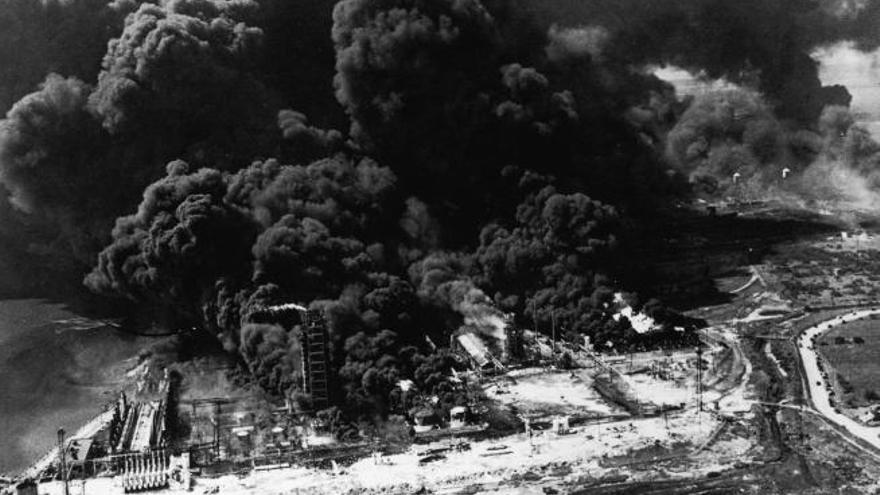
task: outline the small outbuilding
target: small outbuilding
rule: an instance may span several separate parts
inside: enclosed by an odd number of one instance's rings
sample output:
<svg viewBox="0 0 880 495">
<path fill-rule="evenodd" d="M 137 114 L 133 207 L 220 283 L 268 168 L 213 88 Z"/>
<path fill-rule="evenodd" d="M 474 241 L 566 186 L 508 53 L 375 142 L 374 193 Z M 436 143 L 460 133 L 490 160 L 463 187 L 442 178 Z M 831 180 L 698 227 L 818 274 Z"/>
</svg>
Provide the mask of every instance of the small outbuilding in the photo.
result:
<svg viewBox="0 0 880 495">
<path fill-rule="evenodd" d="M 450 411 L 450 428 L 464 428 L 467 424 L 467 408 L 463 406 L 453 407 Z"/>
</svg>

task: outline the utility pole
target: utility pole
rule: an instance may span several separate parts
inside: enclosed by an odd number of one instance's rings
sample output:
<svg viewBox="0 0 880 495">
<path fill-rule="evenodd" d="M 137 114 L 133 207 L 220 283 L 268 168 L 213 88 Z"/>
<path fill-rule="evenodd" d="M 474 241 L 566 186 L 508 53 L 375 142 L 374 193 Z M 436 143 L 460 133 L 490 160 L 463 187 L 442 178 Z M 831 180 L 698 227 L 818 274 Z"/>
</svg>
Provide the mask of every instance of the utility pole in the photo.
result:
<svg viewBox="0 0 880 495">
<path fill-rule="evenodd" d="M 534 299 L 533 302 L 532 307 L 533 313 L 533 329 L 536 336 L 537 337 L 538 330 L 537 309 L 537 303 Z"/>
<path fill-rule="evenodd" d="M 211 420 L 213 427 L 213 442 L 215 461 L 219 460 L 220 454 L 220 446 L 219 423 L 220 409 L 221 407 L 219 402 L 215 402 L 213 414 Z"/>
<path fill-rule="evenodd" d="M 57 433 L 58 437 L 59 459 L 59 468 L 63 485 L 63 495 L 69 495 L 68 477 L 66 457 L 65 436 L 65 430 L 60 427 Z"/>
<path fill-rule="evenodd" d="M 556 350 L 556 316 L 555 309 L 551 311 L 552 333 L 553 352 L 555 356 Z"/>
<path fill-rule="evenodd" d="M 698 374 L 697 385 L 698 397 L 699 411 L 701 412 L 703 411 L 702 388 L 702 349 L 698 343 L 696 348 L 697 362 L 697 368 Z"/>
</svg>

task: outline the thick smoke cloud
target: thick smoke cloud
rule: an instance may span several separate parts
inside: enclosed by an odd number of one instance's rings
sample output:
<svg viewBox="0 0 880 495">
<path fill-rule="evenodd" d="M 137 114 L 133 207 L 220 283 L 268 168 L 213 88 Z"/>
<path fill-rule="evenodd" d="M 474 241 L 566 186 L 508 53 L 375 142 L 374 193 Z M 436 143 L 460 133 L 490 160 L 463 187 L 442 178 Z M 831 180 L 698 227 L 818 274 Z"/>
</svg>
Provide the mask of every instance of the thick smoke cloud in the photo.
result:
<svg viewBox="0 0 880 495">
<path fill-rule="evenodd" d="M 313 218 L 300 219 L 292 215 L 288 215 L 261 234 L 253 248 L 253 252 L 256 262 L 254 278 L 257 282 L 275 283 L 293 279 L 301 288 L 296 292 L 313 300 L 318 294 L 310 293 L 311 289 L 325 285 L 325 281 L 342 282 L 363 271 L 372 261 L 359 240 L 332 236 L 328 228 L 319 221 Z"/>
<path fill-rule="evenodd" d="M 344 139 L 342 133 L 334 129 L 326 130 L 310 125 L 308 118 L 305 114 L 292 110 L 287 109 L 279 111 L 277 121 L 284 140 L 282 156 L 289 156 L 298 160 L 311 160 L 323 157 L 340 150 L 344 147 Z"/>
<path fill-rule="evenodd" d="M 246 259 L 255 230 L 241 213 L 223 202 L 226 192 L 226 177 L 216 170 L 204 169 L 189 174 L 187 163 L 176 161 L 167 166 L 167 176 L 147 188 L 137 213 L 118 219 L 113 231 L 113 243 L 102 251 L 98 258 L 98 264 L 86 280 L 86 284 L 97 291 L 124 295 L 135 300 L 153 300 L 168 305 L 176 305 L 184 315 L 198 314 L 198 302 L 206 296 L 204 288 L 213 286 L 216 279 L 243 269 L 242 261 Z"/>
<path fill-rule="evenodd" d="M 798 183 L 806 196 L 812 191 L 812 197 L 821 200 L 834 201 L 846 208 L 867 211 L 876 211 L 880 204 L 880 196 L 876 193 L 880 187 L 880 144 L 873 138 L 868 130 L 857 124 L 847 108 L 839 107 L 827 107 L 820 119 L 819 124 L 820 136 L 813 136 L 814 147 L 819 150 L 815 159 L 804 172 Z"/>
<path fill-rule="evenodd" d="M 690 194 L 727 194 L 748 184 L 803 196 L 829 176 L 867 192 L 875 185 L 880 149 L 842 108 L 825 106 L 849 101 L 843 88 L 822 88 L 809 52 L 851 28 L 864 47 L 873 43 L 864 27 L 873 4 L 850 11 L 835 3 L 681 0 L 660 3 L 551 0 L 343 0 L 338 2 L 263 0 L 117 0 L 108 7 L 81 0 L 28 13 L 22 27 L 67 8 L 100 13 L 102 31 L 70 23 L 83 37 L 81 56 L 60 67 L 61 49 L 27 48 L 45 54 L 36 79 L 28 69 L 0 88 L 19 99 L 0 127 L 0 181 L 17 209 L 14 215 L 38 224 L 42 244 L 72 246 L 79 259 L 98 259 L 85 281 L 92 291 L 152 306 L 170 326 L 197 326 L 215 334 L 271 394 L 298 393 L 300 328 L 265 320 L 266 307 L 293 302 L 326 312 L 330 329 L 330 352 L 339 380 L 332 393 L 350 415 L 384 415 L 394 406 L 396 381 L 412 378 L 420 390 L 449 405 L 458 399 L 444 377 L 455 360 L 426 342 L 443 345 L 462 324 L 475 324 L 492 336 L 509 310 L 520 325 L 557 326 L 567 337 L 632 348 L 677 336 L 640 337 L 625 318 L 614 318 L 627 233 Z M 673 63 L 707 79 L 725 78 L 740 88 L 683 102 L 650 68 Z M 632 307 L 669 323 L 678 317 L 655 301 L 641 305 L 632 294 L 626 296 Z M 32 91 L 48 70 L 59 72 Z"/>
<path fill-rule="evenodd" d="M 495 39 L 491 16 L 477 0 L 420 2 L 373 2 L 361 0 L 346 0 L 338 3 L 334 11 L 333 39 L 336 46 L 336 97 L 353 120 L 352 136 L 378 149 L 385 149 L 389 144 L 389 138 L 396 138 L 409 130 L 398 125 L 405 122 L 404 117 L 417 118 L 435 130 L 448 130 L 456 112 L 467 110 L 436 103 L 460 101 L 467 104 L 491 74 L 492 60 Z M 443 93 L 444 90 L 454 90 L 453 94 Z"/>
<path fill-rule="evenodd" d="M 504 171 L 512 166 L 565 177 L 567 183 L 605 202 L 629 202 L 630 207 L 648 209 L 650 202 L 669 195 L 675 188 L 659 166 L 651 146 L 650 122 L 666 117 L 654 102 L 673 98 L 671 87 L 641 70 L 602 56 L 604 33 L 601 29 L 546 28 L 541 32 L 502 5 L 471 2 L 368 2 L 351 0 L 340 2 L 335 9 L 333 37 L 336 49 L 336 96 L 352 120 L 351 135 L 354 143 L 394 170 L 402 182 L 429 207 L 438 222 L 458 225 L 454 231 L 445 230 L 440 242 L 453 245 L 472 242 L 484 224 L 498 216 L 510 216 L 522 198 L 511 196 Z M 519 58 L 519 42 L 510 42 L 523 33 L 535 44 Z M 643 119 L 633 119 L 630 111 L 640 107 Z"/>
<path fill-rule="evenodd" d="M 166 176 L 148 187 L 136 213 L 119 219 L 113 233 L 113 242 L 100 253 L 99 263 L 85 281 L 94 290 L 148 303 L 161 310 L 171 311 L 171 322 L 201 325 L 216 334 L 230 351 L 237 351 L 262 385 L 275 394 L 295 393 L 299 383 L 289 371 L 295 367 L 299 330 L 280 328 L 255 318 L 265 308 L 295 300 L 325 308 L 329 315 L 333 357 L 340 368 L 354 359 L 346 349 L 351 338 L 361 334 L 372 340 L 378 332 L 395 332 L 397 344 L 424 342 L 423 335 L 413 329 L 418 302 L 411 285 L 393 274 L 398 257 L 394 243 L 403 237 L 399 219 L 405 210 L 393 194 L 395 176 L 369 159 L 356 162 L 340 156 L 303 166 L 282 165 L 274 160 L 260 161 L 234 174 L 204 168 L 191 172 L 184 161 L 169 163 Z M 374 385 L 349 384 L 344 373 L 341 394 L 356 396 L 375 389 Z"/>
<path fill-rule="evenodd" d="M 5 113 L 15 101 L 32 91 L 51 72 L 91 82 L 99 71 L 102 57 L 106 50 L 107 41 L 121 31 L 124 14 L 112 8 L 106 0 L 5 0 L 0 3 L 0 23 L 3 27 L 0 37 L 0 64 L 3 68 L 0 78 L 0 109 Z"/>
<path fill-rule="evenodd" d="M 609 265 L 609 255 L 617 243 L 615 232 L 619 229 L 619 216 L 614 208 L 593 200 L 582 194 L 561 194 L 550 184 L 530 194 L 527 201 L 518 208 L 514 224 L 507 227 L 499 224 L 486 225 L 481 234 L 477 258 L 487 285 L 495 289 L 495 298 L 500 307 L 518 314 L 530 314 L 542 323 L 549 323 L 553 315 L 568 323 L 573 330 L 584 330 L 590 322 L 590 311 L 603 308 L 596 296 L 597 290 L 610 285 L 606 270 L 614 269 Z"/>
<path fill-rule="evenodd" d="M 291 335 L 278 325 L 248 323 L 241 328 L 241 352 L 251 371 L 263 388 L 271 392 L 283 394 L 301 380 L 302 362 L 298 361 L 300 345 L 297 335 Z"/>
<path fill-rule="evenodd" d="M 329 35 L 333 22 L 332 13 L 336 2 L 324 0 L 259 0 L 260 7 L 254 24 L 263 30 L 264 36 L 257 58 L 258 69 L 263 81 L 277 92 L 284 108 L 293 108 L 308 115 L 313 123 L 322 128 L 345 128 L 348 124 L 343 110 L 336 101 L 333 92 L 333 81 L 335 66 L 333 41 Z"/>
<path fill-rule="evenodd" d="M 122 205 L 127 205 L 149 181 L 143 163 L 127 157 L 126 148 L 115 143 L 93 117 L 88 104 L 91 86 L 79 80 L 50 74 L 36 91 L 26 96 L 14 105 L 0 125 L 0 179 L 9 193 L 11 206 L 20 211 L 19 221 L 38 232 L 27 240 L 29 254 L 42 257 L 43 263 L 80 273 L 94 261 L 93 257 L 104 241 L 115 216 L 124 212 Z M 70 260 L 74 268 L 59 265 L 59 260 Z"/>
<path fill-rule="evenodd" d="M 239 20 L 258 6 L 252 2 L 175 0 L 156 5 L 145 3 L 126 17 L 123 34 L 110 42 L 96 88 L 90 99 L 91 106 L 111 134 L 157 134 L 177 145 L 187 147 L 194 156 L 217 159 L 219 150 L 252 153 L 256 151 L 249 143 L 272 125 L 272 116 L 264 90 L 250 72 L 254 69 L 252 61 L 262 40 L 262 31 Z"/>
<path fill-rule="evenodd" d="M 50 75 L 35 92 L 22 98 L 10 111 L 0 129 L 0 168 L 4 187 L 10 191 L 14 206 L 29 214 L 21 221 L 38 232 L 24 248 L 47 259 L 42 265 L 58 266 L 57 259 L 72 258 L 64 252 L 72 252 L 74 265 L 61 270 L 78 274 L 93 262 L 95 254 L 108 239 L 114 218 L 134 207 L 142 189 L 160 176 L 167 161 L 181 157 L 198 167 L 209 163 L 218 168 L 237 168 L 253 159 L 259 148 L 274 149 L 276 110 L 269 107 L 270 96 L 253 75 L 250 60 L 259 44 L 261 31 L 239 20 L 253 16 L 257 5 L 251 2 L 218 2 L 181 0 L 157 4 L 132 2 L 114 4 L 107 15 L 95 13 L 97 22 L 110 23 L 109 18 L 118 19 L 118 28 L 102 27 L 104 50 L 103 71 L 73 70 L 85 79 Z M 95 7 L 85 0 L 44 7 L 49 10 L 84 9 Z M 106 41 L 115 31 L 120 37 Z"/>
<path fill-rule="evenodd" d="M 735 180 L 750 181 L 756 174 L 767 178 L 780 176 L 782 168 L 793 165 L 792 160 L 786 160 L 786 131 L 761 96 L 753 91 L 742 89 L 733 89 L 709 93 L 696 97 L 668 135 L 667 151 L 672 161 L 698 181 L 714 181 L 718 179 L 722 184 L 712 184 L 710 191 L 719 187 L 731 187 Z"/>
<path fill-rule="evenodd" d="M 755 86 L 771 103 L 780 116 L 808 124 L 814 122 L 826 104 L 848 104 L 849 96 L 843 87 L 823 87 L 818 77 L 818 65 L 810 56 L 812 49 L 821 44 L 857 32 L 834 13 L 838 9 L 830 2 L 748 0 L 737 2 L 714 0 L 685 0 L 648 4 L 636 0 L 619 2 L 558 0 L 550 2 L 520 2 L 543 14 L 547 26 L 557 21 L 576 28 L 580 25 L 603 28 L 610 34 L 604 44 L 606 58 L 633 64 L 670 64 L 687 69 L 711 80 L 723 78 L 735 83 Z M 857 16 L 858 21 L 876 28 L 878 16 L 870 18 L 868 12 L 878 4 L 870 1 L 871 5 Z"/>
<path fill-rule="evenodd" d="M 877 168 L 880 163 L 880 146 L 865 128 L 858 125 L 849 109 L 842 106 L 827 106 L 813 127 L 805 128 L 781 121 L 761 96 L 752 90 L 734 88 L 710 92 L 696 97 L 667 135 L 667 158 L 680 170 L 689 176 L 696 192 L 709 198 L 725 197 L 740 200 L 771 198 L 793 203 L 818 202 L 840 209 L 874 210 L 880 202 L 876 192 L 879 186 Z"/>
<path fill-rule="evenodd" d="M 93 201 L 79 194 L 82 189 L 96 188 L 101 181 L 119 179 L 120 177 L 96 177 L 90 173 L 94 168 L 94 160 L 109 143 L 88 112 L 87 102 L 91 87 L 81 81 L 52 74 L 46 79 L 37 92 L 28 95 L 16 103 L 0 126 L 0 172 L 3 182 L 10 191 L 12 204 L 25 212 L 43 217 L 54 217 L 68 215 L 81 215 L 86 218 L 95 212 Z"/>
</svg>

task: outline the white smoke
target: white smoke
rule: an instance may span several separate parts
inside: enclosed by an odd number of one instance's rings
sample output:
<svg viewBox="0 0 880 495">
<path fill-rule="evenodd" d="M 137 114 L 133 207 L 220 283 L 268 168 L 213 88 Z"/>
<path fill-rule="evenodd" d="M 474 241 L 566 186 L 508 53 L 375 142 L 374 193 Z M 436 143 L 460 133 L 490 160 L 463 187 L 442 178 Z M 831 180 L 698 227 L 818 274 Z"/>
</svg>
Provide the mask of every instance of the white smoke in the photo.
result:
<svg viewBox="0 0 880 495">
<path fill-rule="evenodd" d="M 285 304 L 270 306 L 268 309 L 273 312 L 291 310 L 303 311 L 304 313 L 308 309 L 296 303 L 287 303 Z"/>
<path fill-rule="evenodd" d="M 507 337 L 506 329 L 507 325 L 505 315 L 495 307 L 490 298 L 479 288 L 471 287 L 456 308 L 464 317 L 464 324 L 475 328 L 483 335 L 495 339 L 502 348 Z"/>
<path fill-rule="evenodd" d="M 615 321 L 619 321 L 622 317 L 626 317 L 635 331 L 640 334 L 648 333 L 660 329 L 660 327 L 654 319 L 641 312 L 635 312 L 632 307 L 625 299 L 622 293 L 616 292 L 614 298 L 614 302 L 618 308 L 618 312 L 611 316 Z"/>
</svg>

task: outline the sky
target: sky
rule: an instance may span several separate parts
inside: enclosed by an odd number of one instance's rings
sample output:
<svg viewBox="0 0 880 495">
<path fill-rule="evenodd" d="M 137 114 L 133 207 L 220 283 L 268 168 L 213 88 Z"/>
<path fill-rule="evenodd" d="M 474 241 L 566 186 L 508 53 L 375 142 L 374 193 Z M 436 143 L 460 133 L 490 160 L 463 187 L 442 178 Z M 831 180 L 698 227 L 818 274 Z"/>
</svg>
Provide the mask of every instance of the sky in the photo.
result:
<svg viewBox="0 0 880 495">
<path fill-rule="evenodd" d="M 838 84 L 845 85 L 853 96 L 852 107 L 857 114 L 865 114 L 862 118 L 873 120 L 880 120 L 880 50 L 868 53 L 857 51 L 852 42 L 841 42 L 816 50 L 813 54 L 813 58 L 820 62 L 820 78 L 825 85 Z"/>
</svg>

